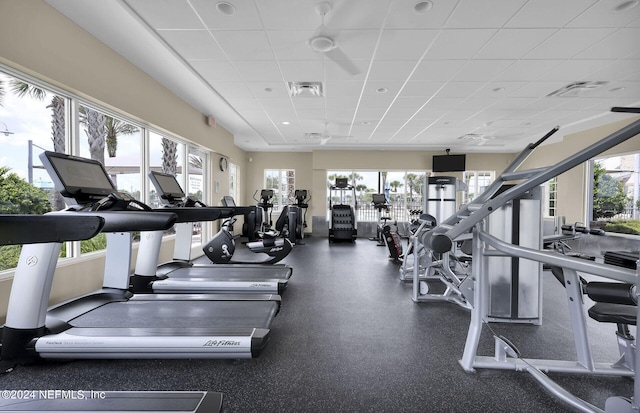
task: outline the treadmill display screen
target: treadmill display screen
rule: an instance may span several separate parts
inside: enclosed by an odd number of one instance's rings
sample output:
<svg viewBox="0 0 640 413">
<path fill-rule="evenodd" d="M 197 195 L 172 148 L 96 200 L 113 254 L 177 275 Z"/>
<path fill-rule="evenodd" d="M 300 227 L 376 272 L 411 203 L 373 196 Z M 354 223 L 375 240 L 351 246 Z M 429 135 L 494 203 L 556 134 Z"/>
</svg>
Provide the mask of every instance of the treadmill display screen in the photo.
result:
<svg viewBox="0 0 640 413">
<path fill-rule="evenodd" d="M 106 171 L 101 163 L 95 160 L 88 159 L 47 151 L 40 155 L 43 164 L 51 176 L 58 190 L 66 197 L 79 198 L 103 197 L 117 190 L 111 181 Z"/>
<path fill-rule="evenodd" d="M 184 198 L 185 194 L 177 180 L 173 175 L 151 171 L 149 176 L 156 189 L 162 197 L 180 198 Z"/>
</svg>

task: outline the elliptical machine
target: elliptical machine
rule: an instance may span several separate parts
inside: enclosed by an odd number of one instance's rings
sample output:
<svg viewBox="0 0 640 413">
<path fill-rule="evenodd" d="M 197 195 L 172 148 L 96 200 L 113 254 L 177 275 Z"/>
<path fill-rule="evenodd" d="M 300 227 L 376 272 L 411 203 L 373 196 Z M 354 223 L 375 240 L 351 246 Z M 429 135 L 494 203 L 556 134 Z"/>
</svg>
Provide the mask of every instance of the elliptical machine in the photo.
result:
<svg viewBox="0 0 640 413">
<path fill-rule="evenodd" d="M 390 217 L 381 215 L 383 210 L 388 212 L 389 206 L 385 195 L 380 193 L 372 194 L 372 202 L 374 207 L 377 211 L 378 217 L 378 221 L 376 227 L 376 233 L 375 237 L 369 238 L 372 241 L 376 241 L 378 246 L 385 246 L 385 241 L 383 235 L 383 231 L 386 224 Z"/>
<path fill-rule="evenodd" d="M 260 201 L 256 197 L 258 190 L 255 191 L 253 197 L 256 202 L 258 207 L 262 210 L 262 221 L 260 231 L 264 233 L 270 231 L 272 226 L 272 218 L 273 206 L 272 200 L 275 192 L 271 189 L 262 189 L 260 192 Z"/>
</svg>

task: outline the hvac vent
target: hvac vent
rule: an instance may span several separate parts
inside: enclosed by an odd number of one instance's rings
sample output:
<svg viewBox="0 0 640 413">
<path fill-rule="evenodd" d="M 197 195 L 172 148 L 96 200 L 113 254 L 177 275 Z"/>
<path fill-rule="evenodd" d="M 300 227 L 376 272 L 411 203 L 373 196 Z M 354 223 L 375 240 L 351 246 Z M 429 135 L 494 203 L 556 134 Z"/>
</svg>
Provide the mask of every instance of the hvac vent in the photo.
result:
<svg viewBox="0 0 640 413">
<path fill-rule="evenodd" d="M 293 97 L 324 97 L 324 90 L 322 82 L 288 82 L 289 94 Z"/>
<path fill-rule="evenodd" d="M 466 141 L 475 144 L 479 145 L 479 146 L 483 145 L 496 138 L 493 136 L 486 136 L 483 134 L 476 134 L 470 133 L 459 137 L 458 140 Z"/>
<path fill-rule="evenodd" d="M 578 97 L 582 95 L 587 92 L 591 91 L 600 87 L 608 83 L 609 82 L 603 81 L 582 81 L 578 82 L 574 82 L 564 87 L 554 91 L 545 96 L 550 97 Z"/>
</svg>

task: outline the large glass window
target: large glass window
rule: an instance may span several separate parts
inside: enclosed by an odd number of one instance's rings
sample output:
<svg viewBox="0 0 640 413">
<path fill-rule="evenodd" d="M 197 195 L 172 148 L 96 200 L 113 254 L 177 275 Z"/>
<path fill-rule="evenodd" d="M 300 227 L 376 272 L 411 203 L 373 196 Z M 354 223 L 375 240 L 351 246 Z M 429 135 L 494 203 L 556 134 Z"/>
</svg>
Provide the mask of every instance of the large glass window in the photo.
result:
<svg viewBox="0 0 640 413">
<path fill-rule="evenodd" d="M 336 178 L 347 178 L 349 183 L 355 187 L 357 206 L 357 221 L 378 221 L 378 212 L 372 204 L 372 193 L 384 193 L 389 203 L 389 208 L 385 215 L 396 221 L 408 221 L 412 211 L 422 209 L 423 194 L 426 171 L 361 171 L 329 170 L 327 174 L 327 189 L 335 184 Z M 335 194 L 328 193 L 327 203 L 328 208 L 330 197 L 332 204 L 340 201 Z"/>
<path fill-rule="evenodd" d="M 39 160 L 39 154 L 46 150 L 68 153 L 98 160 L 103 163 L 116 187 L 153 206 L 159 206 L 158 199 L 146 176 L 150 169 L 175 173 L 186 192 L 193 197 L 204 200 L 208 197 L 207 180 L 208 152 L 193 147 L 187 154 L 186 145 L 174 137 L 159 134 L 119 114 L 81 100 L 73 95 L 66 95 L 43 83 L 3 67 L 0 71 L 0 187 L 0 213 L 42 213 L 65 208 L 63 200 L 54 190 L 52 181 Z M 63 245 L 61 256 L 68 257 L 103 249 L 106 244 L 104 234 L 91 240 Z M 21 247 L 0 247 L 0 272 L 15 267 Z M 202 229 L 198 229 L 196 242 L 201 243 Z M 11 197 L 20 194 L 20 203 Z"/>
<path fill-rule="evenodd" d="M 175 176 L 184 192 L 185 190 L 184 159 L 185 145 L 165 136 L 159 134 L 153 131 L 149 131 L 149 169 L 153 171 L 165 173 Z M 153 207 L 160 207 L 162 204 L 154 187 L 149 183 L 147 188 L 147 203 Z"/>
<path fill-rule="evenodd" d="M 67 126 L 69 99 L 35 82 L 0 71 L 0 159 L 0 213 L 11 214 L 40 214 L 65 208 L 63 200 L 53 187 L 52 181 L 42 167 L 39 156 L 45 150 L 63 152 L 67 150 L 68 132 Z M 0 251 L 0 272 L 15 267 L 21 250 L 21 246 L 1 246 Z M 64 244 L 60 257 L 69 257 L 71 252 L 68 244 Z"/>
<path fill-rule="evenodd" d="M 274 196 L 272 200 L 274 213 L 282 210 L 283 207 L 291 203 L 294 198 L 295 192 L 295 170 L 288 169 L 276 170 L 264 170 L 264 189 L 270 189 L 274 191 Z M 256 198 L 259 199 L 260 191 L 256 192 Z"/>
<path fill-rule="evenodd" d="M 495 180 L 495 171 L 465 171 L 463 174 L 463 182 L 467 185 L 468 189 L 466 194 L 466 198 L 465 203 L 469 203 L 473 201 L 476 197 L 483 193 L 486 188 Z"/>
</svg>

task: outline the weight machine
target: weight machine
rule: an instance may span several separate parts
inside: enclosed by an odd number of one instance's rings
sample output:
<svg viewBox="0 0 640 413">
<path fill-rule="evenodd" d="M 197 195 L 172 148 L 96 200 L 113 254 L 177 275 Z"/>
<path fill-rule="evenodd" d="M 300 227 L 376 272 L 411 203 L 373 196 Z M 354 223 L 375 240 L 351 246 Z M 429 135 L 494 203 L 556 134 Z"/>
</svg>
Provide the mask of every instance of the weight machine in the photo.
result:
<svg viewBox="0 0 640 413">
<path fill-rule="evenodd" d="M 479 368 L 503 369 L 528 372 L 549 392 L 574 408 L 587 412 L 629 413 L 640 411 L 640 358 L 636 354 L 636 343 L 626 326 L 635 325 L 640 309 L 637 305 L 639 277 L 638 271 L 607 264 L 603 264 L 532 247 L 518 245 L 501 240 L 486 231 L 486 218 L 502 207 L 527 194 L 550 179 L 639 134 L 640 120 L 636 120 L 628 125 L 552 166 L 520 171 L 516 171 L 533 151 L 559 128 L 554 129 L 536 142 L 527 146 L 494 182 L 476 199 L 432 230 L 421 235 L 423 244 L 435 253 L 446 254 L 450 252 L 456 240 L 472 231 L 472 277 L 475 282 L 472 297 L 471 318 L 463 355 L 459 362 L 465 371 L 472 372 Z M 495 336 L 494 357 L 478 356 L 478 350 L 482 328 L 487 322 L 490 299 L 489 260 L 495 257 L 520 259 L 548 265 L 565 286 L 576 352 L 576 360 L 523 359 L 518 350 L 506 338 Z M 579 373 L 593 375 L 610 375 L 635 377 L 634 396 L 630 399 L 619 397 L 609 397 L 603 410 L 590 404 L 565 390 L 548 377 L 544 372 Z M 585 292 L 598 303 L 589 310 L 589 316 L 600 322 L 612 322 L 617 324 L 620 359 L 612 364 L 598 363 L 593 360 L 586 327 L 586 317 L 582 298 Z M 608 278 L 615 282 L 602 285 L 583 285 L 577 271 Z M 614 112 L 640 113 L 640 108 L 612 108 Z M 520 181 L 501 193 L 505 182 Z"/>
</svg>

